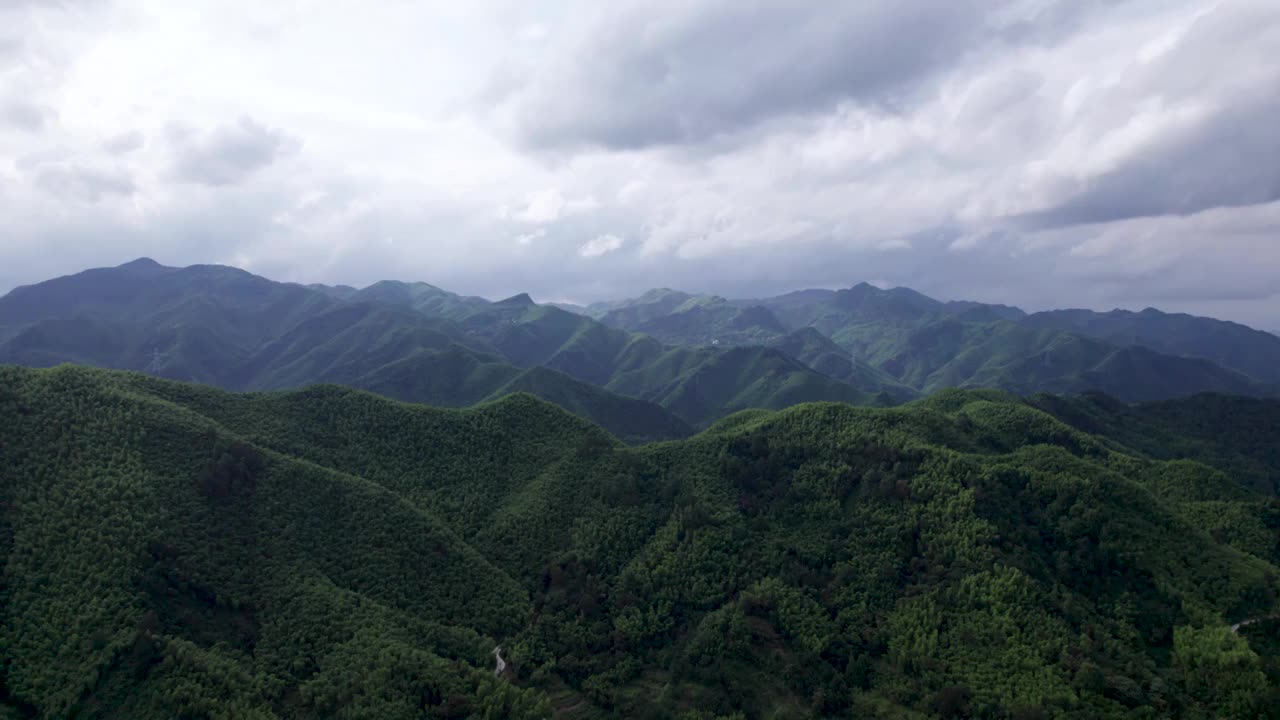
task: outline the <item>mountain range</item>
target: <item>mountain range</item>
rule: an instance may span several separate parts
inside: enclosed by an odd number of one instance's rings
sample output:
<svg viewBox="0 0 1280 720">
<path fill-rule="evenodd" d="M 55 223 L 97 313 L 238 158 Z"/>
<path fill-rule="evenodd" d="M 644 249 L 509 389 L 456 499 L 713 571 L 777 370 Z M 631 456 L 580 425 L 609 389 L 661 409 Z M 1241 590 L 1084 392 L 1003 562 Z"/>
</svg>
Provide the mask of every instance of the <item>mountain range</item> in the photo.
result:
<svg viewBox="0 0 1280 720">
<path fill-rule="evenodd" d="M 880 289 L 864 282 L 844 291 L 806 290 L 771 298 L 738 301 L 657 289 L 635 299 L 576 309 L 608 325 L 649 334 L 673 344 L 769 344 L 801 328 L 813 329 L 853 357 L 924 393 L 944 387 L 997 387 L 1017 392 L 1082 390 L 1091 385 L 1131 399 L 1156 399 L 1206 389 L 1245 393 L 1274 394 L 1280 375 L 1280 338 L 1234 323 L 1149 309 L 1140 312 L 1069 310 L 1029 314 L 1010 306 L 961 301 L 941 302 L 906 288 Z M 1170 389 L 1144 378 L 1124 377 L 1143 368 L 1183 377 Z M 1207 360 L 1219 367 L 1212 368 L 1196 360 Z"/>
<path fill-rule="evenodd" d="M 899 404 L 948 387 L 989 387 L 1021 394 L 1101 391 L 1128 402 L 1153 401 L 1209 392 L 1266 397 L 1280 395 L 1280 338 L 1233 323 L 1149 310 L 1137 313 L 1075 310 L 1028 314 L 1014 307 L 961 301 L 941 302 L 905 288 L 882 289 L 863 283 L 844 290 L 804 290 L 775 297 L 739 300 L 660 289 L 633 299 L 583 306 L 538 304 L 524 294 L 498 301 L 459 295 L 425 283 L 383 281 L 364 288 L 274 282 L 231 267 L 208 265 L 174 268 L 143 259 L 16 288 L 0 299 L 0 362 L 40 367 L 69 363 L 147 371 L 161 377 L 212 384 L 231 390 L 276 390 L 328 382 L 368 389 L 395 399 L 452 407 L 468 406 L 519 391 L 530 392 L 597 423 L 628 443 L 685 437 L 736 411 L 752 408 L 779 409 L 803 402 L 825 400 L 884 406 Z"/>
</svg>

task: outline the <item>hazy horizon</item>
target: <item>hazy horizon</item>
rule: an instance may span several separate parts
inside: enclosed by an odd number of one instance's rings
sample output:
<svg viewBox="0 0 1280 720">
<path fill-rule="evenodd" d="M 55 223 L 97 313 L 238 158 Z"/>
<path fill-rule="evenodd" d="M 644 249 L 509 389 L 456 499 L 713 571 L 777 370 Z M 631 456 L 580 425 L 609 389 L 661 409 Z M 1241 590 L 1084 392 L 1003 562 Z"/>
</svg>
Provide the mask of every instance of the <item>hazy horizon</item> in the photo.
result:
<svg viewBox="0 0 1280 720">
<path fill-rule="evenodd" d="M 426 283 L 457 295 L 479 297 L 490 302 L 498 302 L 527 293 L 536 304 L 576 305 L 584 308 L 594 302 L 633 300 L 652 290 L 671 290 L 692 295 L 719 296 L 731 301 L 766 299 L 794 292 L 814 290 L 839 291 L 864 283 L 882 290 L 901 288 L 916 290 L 907 286 L 863 280 L 856 280 L 846 285 L 789 288 L 775 293 L 766 293 L 749 296 L 729 296 L 687 287 L 654 286 L 630 295 L 606 297 L 594 300 L 580 301 L 570 298 L 537 297 L 521 289 L 507 294 L 483 296 L 443 286 L 425 279 L 387 277 L 369 283 L 355 284 L 340 282 L 315 282 L 304 280 L 286 280 L 253 273 L 269 280 L 306 286 L 323 285 L 331 287 L 351 287 L 359 291 L 381 282 Z M 1121 311 L 1140 312 L 1149 308 L 1165 312 L 1176 312 L 1155 306 L 1109 307 L 1057 306 L 1036 307 L 1013 306 L 1030 314 L 1043 311 L 1084 309 L 1098 312 Z M 150 257 L 137 257 L 115 265 L 83 269 L 88 270 L 125 265 L 135 262 L 150 261 L 166 267 L 178 269 L 185 266 L 175 266 Z M 925 294 L 931 298 L 942 302 L 963 301 L 982 302 L 966 297 L 941 297 Z M 1241 323 L 1253 329 L 1280 336 L 1280 329 Z M 1 297 L 16 288 L 7 288 L 0 292 Z M 192 263 L 196 265 L 206 264 L 219 265 L 219 263 Z M 66 277 L 78 273 L 70 273 L 59 277 Z M 1228 318 L 1214 318 L 1239 322 Z M 1201 315 L 1212 318 L 1216 317 L 1211 315 Z"/>
</svg>

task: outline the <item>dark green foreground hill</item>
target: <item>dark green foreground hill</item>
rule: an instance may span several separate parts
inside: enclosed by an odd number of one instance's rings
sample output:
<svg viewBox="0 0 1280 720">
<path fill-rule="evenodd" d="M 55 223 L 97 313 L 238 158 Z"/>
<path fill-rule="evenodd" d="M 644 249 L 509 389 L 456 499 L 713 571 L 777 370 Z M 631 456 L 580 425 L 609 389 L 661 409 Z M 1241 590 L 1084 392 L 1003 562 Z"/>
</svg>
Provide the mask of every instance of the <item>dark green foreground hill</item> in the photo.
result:
<svg viewBox="0 0 1280 720">
<path fill-rule="evenodd" d="M 1259 444 L 1214 437 L 1187 417 L 1195 409 L 1127 415 L 1127 406 L 1036 403 L 989 391 L 948 391 L 904 407 L 881 409 L 826 403 L 736 414 L 691 439 L 628 449 L 598 428 L 526 393 L 463 411 L 408 405 L 332 385 L 291 392 L 238 394 L 129 373 L 67 367 L 0 370 L 0 717 L 258 718 L 929 717 L 1055 718 L 1266 717 L 1280 706 L 1280 622 L 1263 620 L 1233 631 L 1230 624 L 1277 613 L 1279 507 L 1252 476 L 1238 482 L 1232 462 L 1266 474 L 1272 458 Z M 1170 445 L 1132 449 L 1124 437 L 1140 421 L 1164 427 Z M 504 678 L 492 675 L 495 644 L 510 665 Z M 1172 443 L 1199 431 L 1188 455 Z"/>
</svg>

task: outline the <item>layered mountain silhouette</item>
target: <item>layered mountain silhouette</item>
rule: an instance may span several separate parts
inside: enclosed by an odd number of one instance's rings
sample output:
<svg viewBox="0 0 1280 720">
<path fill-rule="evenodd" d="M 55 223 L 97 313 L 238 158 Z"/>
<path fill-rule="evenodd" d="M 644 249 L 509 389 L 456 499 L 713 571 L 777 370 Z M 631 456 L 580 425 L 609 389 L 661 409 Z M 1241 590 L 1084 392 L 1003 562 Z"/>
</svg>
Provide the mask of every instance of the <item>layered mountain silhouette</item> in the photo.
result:
<svg viewBox="0 0 1280 720">
<path fill-rule="evenodd" d="M 884 290 L 864 283 L 842 290 L 804 290 L 775 297 L 744 300 L 658 289 L 633 299 L 581 307 L 537 304 L 525 293 L 495 302 L 456 294 L 425 283 L 379 282 L 365 288 L 278 283 L 235 268 L 207 264 L 176 269 L 143 259 L 14 289 L 0 300 L 0 363 L 41 366 L 71 363 L 145 371 L 167 378 L 207 383 L 234 390 L 275 390 L 329 382 L 367 389 L 401 400 L 459 408 L 524 390 L 580 414 L 632 443 L 683 437 L 735 411 L 752 408 L 778 409 L 802 402 L 826 400 L 879 405 L 898 404 L 947 387 L 991 387 L 1020 394 L 1101 391 L 1127 402 L 1163 400 L 1206 392 L 1272 397 L 1280 384 L 1280 338 L 1233 323 L 1148 310 L 1139 313 L 1072 310 L 1029 315 L 1014 307 L 961 301 L 941 302 L 906 288 Z"/>
</svg>

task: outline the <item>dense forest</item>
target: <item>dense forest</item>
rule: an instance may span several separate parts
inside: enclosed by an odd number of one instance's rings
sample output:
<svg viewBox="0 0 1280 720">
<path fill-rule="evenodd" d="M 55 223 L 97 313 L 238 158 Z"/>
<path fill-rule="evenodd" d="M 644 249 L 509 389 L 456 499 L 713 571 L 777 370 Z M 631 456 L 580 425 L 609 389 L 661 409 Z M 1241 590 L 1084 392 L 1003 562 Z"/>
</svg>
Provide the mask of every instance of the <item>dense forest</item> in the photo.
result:
<svg viewBox="0 0 1280 720">
<path fill-rule="evenodd" d="M 244 394 L 127 372 L 61 366 L 47 370 L 0 367 L 0 717 L 281 718 L 811 718 L 1247 718 L 1280 716 L 1280 517 L 1277 401 L 1211 396 L 1132 406 L 1103 395 L 1018 397 L 991 390 L 947 390 L 896 408 L 819 403 L 733 414 L 688 439 L 629 447 L 599 427 L 524 392 L 462 410 L 407 404 L 337 385 Z"/>
</svg>

